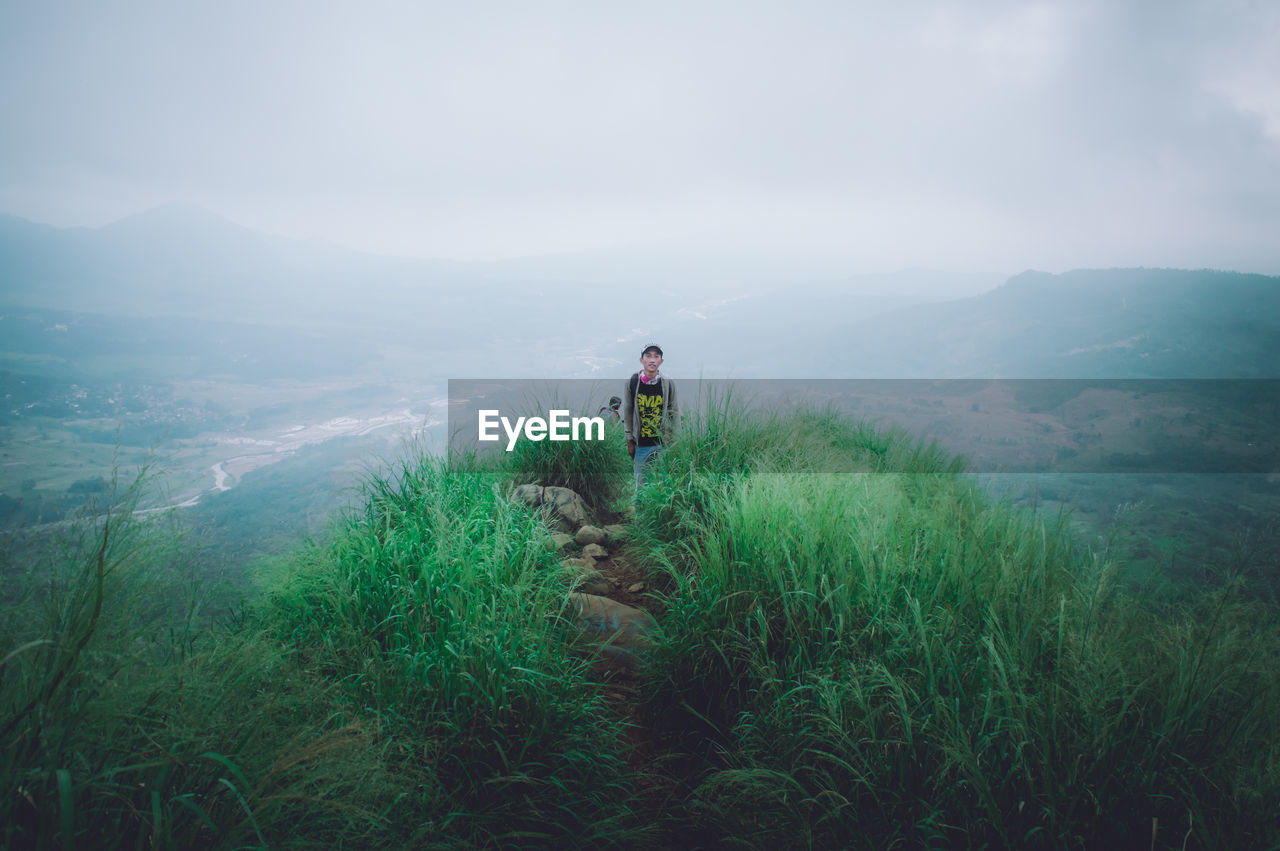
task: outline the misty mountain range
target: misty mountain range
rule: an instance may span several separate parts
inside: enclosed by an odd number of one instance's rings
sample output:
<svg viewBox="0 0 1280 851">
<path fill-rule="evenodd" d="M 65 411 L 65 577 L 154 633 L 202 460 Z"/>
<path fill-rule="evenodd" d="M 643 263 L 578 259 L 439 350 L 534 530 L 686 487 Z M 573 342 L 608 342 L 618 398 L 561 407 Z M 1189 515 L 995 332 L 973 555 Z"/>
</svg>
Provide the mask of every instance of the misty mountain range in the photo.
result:
<svg viewBox="0 0 1280 851">
<path fill-rule="evenodd" d="M 266 236 L 194 207 L 166 206 L 101 227 L 61 229 L 0 215 L 0 303 L 7 307 L 69 311 L 142 321 L 167 317 L 270 326 L 408 346 L 417 351 L 479 351 L 496 344 L 554 348 L 621 374 L 630 370 L 641 344 L 660 339 L 677 374 L 740 377 L 1276 377 L 1280 360 L 1280 278 L 1231 272 L 1154 269 L 1084 270 L 1057 275 L 1028 271 L 1005 281 L 920 271 L 828 281 L 780 280 L 734 292 L 674 293 L 660 280 L 647 287 L 590 280 L 592 266 L 558 257 L 489 263 L 380 257 L 323 244 Z M 964 298 L 938 301 L 946 290 L 972 292 L 979 286 L 987 291 Z M 512 362 L 511 375 L 529 365 Z M 569 368 L 561 356 L 553 367 Z"/>
<path fill-rule="evenodd" d="M 1202 378 L 1271 378 L 1280 376 L 1280 278 L 1209 270 L 1118 269 L 1114 270 L 1076 270 L 1058 276 L 1029 271 L 1016 276 L 997 289 L 978 297 L 897 310 L 855 327 L 852 340 L 823 342 L 823 351 L 831 358 L 849 359 L 850 372 L 865 377 Z"/>
</svg>

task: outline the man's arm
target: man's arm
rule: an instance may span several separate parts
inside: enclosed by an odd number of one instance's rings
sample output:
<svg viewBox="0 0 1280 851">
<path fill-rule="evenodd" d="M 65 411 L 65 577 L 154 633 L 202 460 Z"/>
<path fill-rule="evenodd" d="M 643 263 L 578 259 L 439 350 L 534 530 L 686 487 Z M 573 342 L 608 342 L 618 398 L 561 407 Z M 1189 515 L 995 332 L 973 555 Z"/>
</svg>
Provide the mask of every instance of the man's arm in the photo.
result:
<svg viewBox="0 0 1280 851">
<path fill-rule="evenodd" d="M 676 384 L 673 379 L 670 384 L 670 399 L 672 427 L 674 433 L 680 429 L 680 410 L 677 401 Z"/>
</svg>

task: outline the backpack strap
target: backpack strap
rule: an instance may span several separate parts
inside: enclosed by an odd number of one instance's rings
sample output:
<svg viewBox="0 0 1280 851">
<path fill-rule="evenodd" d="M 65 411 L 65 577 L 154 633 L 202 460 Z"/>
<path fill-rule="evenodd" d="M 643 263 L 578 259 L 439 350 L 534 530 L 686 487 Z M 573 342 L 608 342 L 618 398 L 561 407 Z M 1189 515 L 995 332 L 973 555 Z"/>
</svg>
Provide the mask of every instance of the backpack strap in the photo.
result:
<svg viewBox="0 0 1280 851">
<path fill-rule="evenodd" d="M 629 395 L 634 400 L 637 390 L 639 379 L 639 373 L 637 372 L 631 376 L 629 384 Z"/>
</svg>

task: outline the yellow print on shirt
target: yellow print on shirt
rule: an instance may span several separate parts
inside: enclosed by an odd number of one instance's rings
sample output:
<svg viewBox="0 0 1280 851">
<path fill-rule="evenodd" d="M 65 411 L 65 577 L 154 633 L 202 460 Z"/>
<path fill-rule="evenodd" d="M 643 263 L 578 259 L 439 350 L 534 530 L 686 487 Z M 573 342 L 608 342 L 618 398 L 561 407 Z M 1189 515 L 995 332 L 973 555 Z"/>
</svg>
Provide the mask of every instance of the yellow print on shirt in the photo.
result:
<svg viewBox="0 0 1280 851">
<path fill-rule="evenodd" d="M 640 424 L 640 438 L 656 438 L 661 439 L 661 418 L 663 399 L 661 395 L 636 394 L 636 402 Z"/>
</svg>

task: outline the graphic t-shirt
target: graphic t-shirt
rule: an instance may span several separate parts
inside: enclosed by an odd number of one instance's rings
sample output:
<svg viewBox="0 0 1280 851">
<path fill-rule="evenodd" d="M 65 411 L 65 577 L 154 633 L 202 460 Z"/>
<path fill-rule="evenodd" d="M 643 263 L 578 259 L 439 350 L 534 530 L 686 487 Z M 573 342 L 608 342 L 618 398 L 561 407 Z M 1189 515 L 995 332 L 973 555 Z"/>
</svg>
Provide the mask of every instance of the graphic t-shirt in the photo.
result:
<svg viewBox="0 0 1280 851">
<path fill-rule="evenodd" d="M 637 409 L 639 432 L 637 436 L 637 446 L 653 446 L 663 443 L 661 429 L 663 402 L 659 383 L 649 384 L 638 382 L 635 402 Z"/>
</svg>

